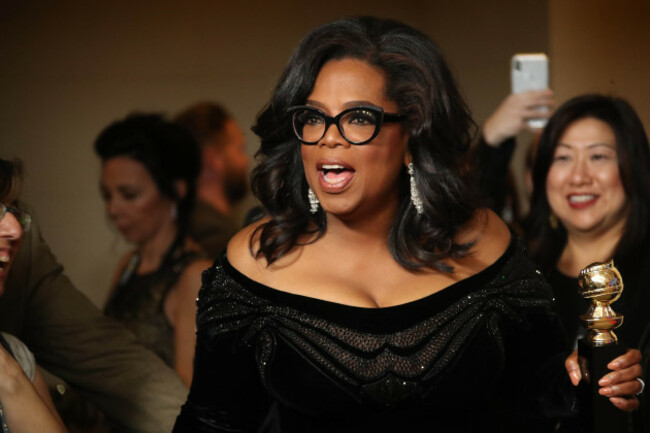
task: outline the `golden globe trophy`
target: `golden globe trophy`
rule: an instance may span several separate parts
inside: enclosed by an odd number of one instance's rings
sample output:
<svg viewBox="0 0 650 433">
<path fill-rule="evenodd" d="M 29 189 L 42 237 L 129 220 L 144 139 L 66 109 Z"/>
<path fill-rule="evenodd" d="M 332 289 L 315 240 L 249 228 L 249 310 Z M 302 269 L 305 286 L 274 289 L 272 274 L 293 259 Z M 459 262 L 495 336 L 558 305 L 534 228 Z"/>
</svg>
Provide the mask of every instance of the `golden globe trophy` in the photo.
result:
<svg viewBox="0 0 650 433">
<path fill-rule="evenodd" d="M 578 353 L 583 379 L 579 387 L 581 410 L 589 432 L 594 433 L 609 433 L 626 431 L 626 414 L 611 404 L 608 397 L 599 394 L 598 380 L 610 371 L 607 367 L 608 363 L 624 353 L 626 349 L 618 340 L 613 331 L 623 323 L 623 316 L 616 314 L 610 305 L 620 297 L 623 290 L 623 282 L 619 272 L 611 261 L 607 263 L 594 263 L 581 270 L 579 277 L 580 295 L 590 302 L 590 306 L 586 314 L 580 316 L 582 323 L 589 331 L 586 337 L 578 340 Z"/>
</svg>

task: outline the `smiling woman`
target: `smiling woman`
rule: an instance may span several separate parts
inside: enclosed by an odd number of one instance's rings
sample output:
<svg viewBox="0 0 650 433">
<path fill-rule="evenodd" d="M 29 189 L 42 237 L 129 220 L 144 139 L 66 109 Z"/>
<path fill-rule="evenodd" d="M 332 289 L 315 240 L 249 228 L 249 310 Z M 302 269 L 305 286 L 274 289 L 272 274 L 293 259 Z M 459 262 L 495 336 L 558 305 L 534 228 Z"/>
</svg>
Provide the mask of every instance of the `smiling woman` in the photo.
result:
<svg viewBox="0 0 650 433">
<path fill-rule="evenodd" d="M 621 274 L 625 289 L 615 306 L 616 311 L 624 316 L 624 324 L 615 333 L 625 346 L 640 348 L 644 354 L 644 371 L 650 357 L 650 332 L 647 309 L 650 304 L 650 291 L 647 284 L 647 272 L 650 266 L 650 149 L 648 139 L 638 115 L 629 103 L 619 98 L 600 95 L 584 95 L 569 100 L 554 113 L 541 137 L 533 174 L 534 189 L 531 204 L 530 244 L 532 257 L 540 264 L 553 290 L 558 310 L 565 328 L 567 347 L 574 347 L 578 338 L 586 332 L 578 318 L 589 309 L 588 302 L 580 296 L 577 276 L 582 269 L 594 262 L 607 262 L 613 259 Z M 635 431 L 649 431 L 650 411 L 644 399 L 639 415 L 634 417 Z"/>
<path fill-rule="evenodd" d="M 19 194 L 21 179 L 22 165 L 18 162 L 13 162 L 0 160 L 0 266 L 0 294 L 4 293 L 4 285 L 13 261 L 20 246 L 22 239 L 23 232 L 29 229 L 31 219 L 29 215 L 14 206 Z"/>
<path fill-rule="evenodd" d="M 315 29 L 304 38 L 290 60 L 272 96 L 253 128 L 262 141 L 251 185 L 268 216 L 240 231 L 228 244 L 227 253 L 205 274 L 198 302 L 195 373 L 188 399 L 173 432 L 261 431 L 266 432 L 552 431 L 551 414 L 569 413 L 572 388 L 563 366 L 562 338 L 545 282 L 525 255 L 519 242 L 492 212 L 474 207 L 459 161 L 468 144 L 472 121 L 438 47 L 422 33 L 402 23 L 370 17 L 342 19 Z M 631 394 L 638 391 L 638 352 L 631 351 L 619 359 L 621 370 L 610 375 L 614 405 L 632 411 L 639 403 Z"/>
<path fill-rule="evenodd" d="M 646 334 L 647 314 L 646 309 L 650 302 L 650 294 L 645 279 L 650 263 L 650 146 L 640 119 L 630 104 L 619 98 L 597 95 L 583 95 L 564 103 L 551 118 L 542 135 L 533 174 L 534 190 L 531 205 L 531 252 L 535 260 L 542 265 L 554 290 L 569 338 L 569 344 L 573 344 L 582 328 L 577 318 L 587 310 L 587 303 L 578 295 L 576 278 L 580 270 L 595 261 L 605 262 L 613 258 L 622 275 L 625 287 L 622 297 L 616 304 L 616 310 L 625 316 L 625 323 L 616 334 L 629 346 L 638 347 L 647 344 L 640 339 Z"/>
<path fill-rule="evenodd" d="M 66 431 L 58 415 L 41 374 L 36 367 L 34 356 L 22 342 L 15 337 L 3 332 L 0 336 L 0 430 L 4 433 L 24 433 L 38 431 L 57 433 Z M 16 206 L 20 187 L 21 165 L 17 162 L 11 162 L 0 159 L 0 295 L 4 293 L 5 282 L 14 259 L 20 246 L 24 231 L 29 230 L 30 217 Z"/>
</svg>

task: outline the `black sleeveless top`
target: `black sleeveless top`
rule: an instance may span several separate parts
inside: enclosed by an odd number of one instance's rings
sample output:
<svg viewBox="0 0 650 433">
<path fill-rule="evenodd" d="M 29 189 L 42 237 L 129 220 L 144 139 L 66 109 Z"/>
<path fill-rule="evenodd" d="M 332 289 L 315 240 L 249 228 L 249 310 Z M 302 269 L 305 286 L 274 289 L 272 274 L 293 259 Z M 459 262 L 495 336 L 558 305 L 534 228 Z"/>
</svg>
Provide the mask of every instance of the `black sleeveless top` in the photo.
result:
<svg viewBox="0 0 650 433">
<path fill-rule="evenodd" d="M 118 320 L 128 329 L 134 333 L 140 342 L 155 353 L 169 366 L 173 368 L 174 360 L 174 334 L 173 329 L 164 312 L 164 302 L 171 289 L 177 282 L 180 276 L 189 264 L 204 257 L 201 253 L 194 251 L 185 251 L 178 249 L 154 272 L 148 274 L 140 275 L 133 273 L 122 279 L 123 283 L 118 285 L 111 295 L 104 308 L 105 314 Z"/>
<path fill-rule="evenodd" d="M 198 298 L 197 341 L 194 378 L 188 399 L 177 421 L 174 432 L 264 431 L 269 432 L 385 432 L 552 431 L 552 416 L 568 412 L 574 396 L 564 366 L 563 339 L 547 284 L 526 256 L 519 241 L 515 239 L 501 258 L 479 273 L 419 300 L 386 308 L 360 308 L 283 292 L 253 281 L 232 267 L 225 256 L 203 275 L 203 286 Z"/>
</svg>

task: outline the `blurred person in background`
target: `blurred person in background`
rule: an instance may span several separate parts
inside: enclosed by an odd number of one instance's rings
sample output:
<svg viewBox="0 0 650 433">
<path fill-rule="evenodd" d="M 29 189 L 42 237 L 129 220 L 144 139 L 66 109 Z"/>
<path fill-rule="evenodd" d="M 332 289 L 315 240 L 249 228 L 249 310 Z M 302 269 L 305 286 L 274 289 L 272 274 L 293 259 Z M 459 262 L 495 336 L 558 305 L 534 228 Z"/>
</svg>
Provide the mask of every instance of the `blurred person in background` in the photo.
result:
<svg viewBox="0 0 650 433">
<path fill-rule="evenodd" d="M 477 189 L 486 197 L 488 206 L 498 214 L 520 235 L 524 234 L 525 217 L 523 213 L 513 171 L 510 168 L 510 163 L 517 144 L 517 135 L 524 131 L 529 131 L 536 136 L 527 148 L 524 172 L 525 195 L 528 200 L 532 191 L 531 173 L 536 149 L 536 142 L 542 129 L 532 128 L 528 123 L 529 119 L 549 118 L 555 106 L 555 102 L 552 90 L 547 89 L 509 94 L 490 115 L 482 125 L 478 143 L 471 154 L 472 161 L 475 171 Z"/>
<path fill-rule="evenodd" d="M 64 433 L 65 429 L 51 398 L 45 382 L 35 362 L 34 356 L 23 342 L 12 335 L 1 332 L 0 337 L 0 430 L 4 433 L 29 433 L 33 432 Z M 31 224 L 31 216 L 17 207 L 17 202 L 21 180 L 21 167 L 18 163 L 0 159 L 0 296 L 4 294 L 7 277 L 20 247 L 24 232 L 28 232 Z"/>
<path fill-rule="evenodd" d="M 75 288 L 43 238 L 34 211 L 21 201 L 15 206 L 31 216 L 31 227 L 23 236 L 20 248 L 15 256 L 5 283 L 4 293 L 0 303 L 0 329 L 19 337 L 34 354 L 38 365 L 62 379 L 106 415 L 107 421 L 117 432 L 138 433 L 168 433 L 187 394 L 187 389 L 177 375 L 154 354 L 138 343 L 133 335 L 117 322 L 104 316 L 87 297 Z M 59 387 L 57 392 L 63 400 L 71 395 L 68 387 Z"/>
<path fill-rule="evenodd" d="M 201 102 L 187 108 L 176 116 L 175 123 L 187 128 L 199 144 L 201 151 L 201 169 L 197 184 L 197 201 L 190 218 L 189 233 L 213 259 L 224 251 L 229 239 L 237 232 L 241 225 L 234 220 L 233 207 L 244 198 L 248 191 L 248 178 L 249 158 L 246 152 L 244 135 L 234 119 L 223 106 L 212 102 Z"/>
<path fill-rule="evenodd" d="M 126 241 L 134 245 L 135 249 L 125 255 L 118 266 L 104 312 L 121 322 L 137 336 L 138 340 L 162 358 L 165 363 L 175 369 L 188 387 L 191 379 L 195 338 L 195 325 L 196 299 L 202 271 L 212 263 L 203 256 L 198 245 L 188 237 L 188 224 L 195 196 L 195 184 L 200 166 L 199 150 L 194 140 L 187 131 L 155 114 L 133 114 L 106 127 L 95 141 L 95 151 L 102 161 L 100 187 L 109 218 Z"/>
</svg>

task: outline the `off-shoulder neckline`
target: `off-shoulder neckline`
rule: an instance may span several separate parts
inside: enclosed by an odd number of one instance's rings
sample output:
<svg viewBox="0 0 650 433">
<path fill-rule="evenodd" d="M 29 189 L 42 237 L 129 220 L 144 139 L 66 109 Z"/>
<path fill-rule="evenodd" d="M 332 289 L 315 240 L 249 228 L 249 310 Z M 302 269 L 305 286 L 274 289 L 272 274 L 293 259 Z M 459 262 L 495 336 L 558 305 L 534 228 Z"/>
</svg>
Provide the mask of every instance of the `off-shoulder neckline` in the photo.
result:
<svg viewBox="0 0 650 433">
<path fill-rule="evenodd" d="M 497 260 L 479 272 L 459 281 L 453 283 L 438 291 L 420 298 L 400 304 L 384 307 L 366 307 L 346 304 L 284 291 L 254 280 L 237 269 L 228 260 L 225 250 L 218 261 L 223 268 L 225 273 L 236 281 L 240 285 L 254 294 L 274 303 L 300 309 L 304 311 L 349 313 L 353 314 L 370 315 L 377 315 L 415 312 L 424 309 L 430 313 L 449 306 L 454 301 L 470 294 L 495 278 L 505 263 L 514 253 L 517 243 L 516 236 L 511 234 L 509 245 Z"/>
</svg>

